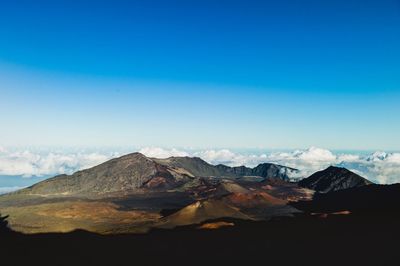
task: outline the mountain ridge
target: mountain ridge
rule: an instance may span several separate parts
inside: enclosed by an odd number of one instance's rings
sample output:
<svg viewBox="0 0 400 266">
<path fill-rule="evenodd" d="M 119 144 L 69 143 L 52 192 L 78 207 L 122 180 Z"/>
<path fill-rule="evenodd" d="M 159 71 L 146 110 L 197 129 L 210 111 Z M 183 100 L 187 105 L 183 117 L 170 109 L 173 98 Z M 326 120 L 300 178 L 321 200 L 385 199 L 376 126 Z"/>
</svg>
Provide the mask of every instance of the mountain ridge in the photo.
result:
<svg viewBox="0 0 400 266">
<path fill-rule="evenodd" d="M 239 179 L 248 176 L 259 176 L 261 179 L 278 178 L 288 181 L 290 173 L 299 171 L 297 169 L 269 163 L 260 164 L 252 169 L 244 166 L 232 167 L 224 165 L 214 165 L 210 164 L 198 157 L 171 157 L 164 159 L 160 159 L 147 157 L 141 153 L 135 152 L 116 158 L 114 158 L 91 168 L 75 172 L 71 175 L 59 175 L 40 182 L 25 189 L 15 192 L 24 194 L 65 196 L 76 195 L 100 195 L 110 193 L 124 192 L 128 193 L 138 191 L 145 189 L 160 190 L 166 190 L 176 188 L 198 177 L 213 177 L 223 179 Z"/>
</svg>

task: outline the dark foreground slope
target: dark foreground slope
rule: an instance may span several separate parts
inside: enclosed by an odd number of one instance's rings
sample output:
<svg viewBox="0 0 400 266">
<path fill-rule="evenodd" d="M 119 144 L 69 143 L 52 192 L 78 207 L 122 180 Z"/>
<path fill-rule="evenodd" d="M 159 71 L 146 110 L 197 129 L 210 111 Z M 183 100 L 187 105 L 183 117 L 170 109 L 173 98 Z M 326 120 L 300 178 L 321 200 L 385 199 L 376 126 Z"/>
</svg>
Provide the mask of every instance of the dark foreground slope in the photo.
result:
<svg viewBox="0 0 400 266">
<path fill-rule="evenodd" d="M 302 216 L 264 222 L 234 221 L 235 226 L 216 230 L 199 230 L 192 227 L 187 227 L 170 230 L 158 230 L 144 235 L 116 235 L 102 236 L 80 231 L 67 234 L 47 234 L 33 235 L 9 234 L 0 236 L 0 249 L 2 265 L 86 265 L 228 265 L 369 265 L 399 265 L 400 257 L 397 244 L 400 236 L 399 215 L 395 213 L 382 215 L 372 214 L 334 215 L 323 218 L 312 216 Z"/>
<path fill-rule="evenodd" d="M 0 232 L 0 258 L 2 265 L 167 265 L 319 265 L 399 265 L 400 257 L 398 250 L 398 241 L 400 237 L 400 184 L 387 186 L 372 185 L 319 195 L 313 201 L 294 203 L 296 207 L 305 211 L 292 218 L 275 218 L 269 221 L 252 221 L 224 219 L 225 222 L 233 223 L 234 226 L 213 230 L 200 230 L 194 225 L 167 230 L 158 229 L 145 234 L 101 235 L 80 231 L 64 234 L 44 234 L 28 235 Z M 345 214 L 331 213 L 348 210 Z M 315 215 L 314 212 L 326 212 L 321 214 Z"/>
<path fill-rule="evenodd" d="M 400 215 L 400 184 L 386 185 L 379 185 L 374 184 L 366 186 L 358 187 L 327 193 L 320 193 L 314 194 L 314 197 L 312 201 L 305 201 L 293 202 L 292 205 L 299 209 L 308 212 L 317 212 L 324 213 L 344 211 L 349 211 L 353 213 L 374 214 L 390 214 L 395 213 Z"/>
</svg>

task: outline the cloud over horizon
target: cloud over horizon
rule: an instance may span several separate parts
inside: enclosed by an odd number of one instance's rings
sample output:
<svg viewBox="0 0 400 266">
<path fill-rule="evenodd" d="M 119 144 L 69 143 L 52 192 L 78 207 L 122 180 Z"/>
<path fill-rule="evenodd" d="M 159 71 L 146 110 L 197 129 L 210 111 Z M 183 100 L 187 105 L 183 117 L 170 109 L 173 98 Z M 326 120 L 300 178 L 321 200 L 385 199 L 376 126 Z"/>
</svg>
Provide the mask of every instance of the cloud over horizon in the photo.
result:
<svg viewBox="0 0 400 266">
<path fill-rule="evenodd" d="M 52 152 L 47 153 L 43 152 L 34 152 L 28 149 L 19 151 L 8 151 L 4 148 L 0 148 L 0 175 L 22 176 L 26 177 L 37 176 L 44 176 L 60 174 L 70 174 L 76 171 L 92 167 L 109 159 L 120 155 L 119 153 L 105 154 L 92 152 L 88 153 L 80 153 L 82 152 L 74 153 Z"/>
<path fill-rule="evenodd" d="M 13 187 L 0 187 L 0 195 L 3 194 L 4 194 L 18 190 L 25 188 L 26 187 L 15 186 L 11 186 Z"/>
</svg>

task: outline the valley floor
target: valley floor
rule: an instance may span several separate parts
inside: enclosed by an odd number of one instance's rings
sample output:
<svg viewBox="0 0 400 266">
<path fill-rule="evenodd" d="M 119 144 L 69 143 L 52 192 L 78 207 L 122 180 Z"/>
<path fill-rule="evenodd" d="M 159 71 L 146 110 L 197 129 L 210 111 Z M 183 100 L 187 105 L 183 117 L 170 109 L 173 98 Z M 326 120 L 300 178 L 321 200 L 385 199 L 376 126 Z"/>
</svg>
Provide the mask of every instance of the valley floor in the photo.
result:
<svg viewBox="0 0 400 266">
<path fill-rule="evenodd" d="M 25 235 L 17 233 L 0 233 L 0 255 L 1 265 L 66 265 L 70 266 L 79 265 L 141 265 L 270 265 L 373 265 L 377 266 L 392 265 L 400 265 L 400 254 L 398 250 L 398 242 L 400 238 L 400 215 L 396 212 L 369 212 L 368 214 L 362 213 L 346 215 L 330 215 L 324 218 L 320 216 L 306 214 L 298 215 L 294 218 L 279 218 L 266 222 L 230 220 L 236 225 L 215 230 L 200 230 L 193 226 L 176 228 L 172 230 L 154 230 L 147 234 L 113 235 L 99 235 L 82 231 L 64 234 L 47 234 Z"/>
</svg>

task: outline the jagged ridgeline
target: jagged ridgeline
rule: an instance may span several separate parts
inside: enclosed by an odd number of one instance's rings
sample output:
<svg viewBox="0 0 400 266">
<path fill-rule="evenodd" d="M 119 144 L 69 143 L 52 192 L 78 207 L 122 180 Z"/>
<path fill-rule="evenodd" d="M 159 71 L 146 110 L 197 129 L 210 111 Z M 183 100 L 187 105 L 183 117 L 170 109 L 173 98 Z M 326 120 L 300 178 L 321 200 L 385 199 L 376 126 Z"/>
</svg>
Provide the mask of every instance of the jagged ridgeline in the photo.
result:
<svg viewBox="0 0 400 266">
<path fill-rule="evenodd" d="M 288 180 L 290 175 L 298 172 L 298 170 L 284 166 L 267 163 L 261 164 L 254 168 L 250 168 L 243 166 L 235 167 L 231 167 L 224 165 L 212 165 L 197 157 L 172 157 L 165 159 L 161 159 L 149 158 L 139 153 L 133 153 L 118 158 L 112 159 L 95 167 L 77 172 L 71 175 L 60 175 L 46 180 L 16 193 L 23 194 L 52 195 L 96 195 L 117 192 L 133 192 L 142 189 L 152 189 L 156 190 L 177 188 L 200 177 L 209 177 L 231 179 L 242 179 L 250 177 L 255 177 L 261 180 L 272 178 L 278 178 L 284 180 Z"/>
</svg>

